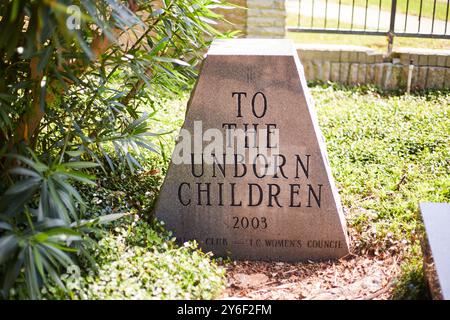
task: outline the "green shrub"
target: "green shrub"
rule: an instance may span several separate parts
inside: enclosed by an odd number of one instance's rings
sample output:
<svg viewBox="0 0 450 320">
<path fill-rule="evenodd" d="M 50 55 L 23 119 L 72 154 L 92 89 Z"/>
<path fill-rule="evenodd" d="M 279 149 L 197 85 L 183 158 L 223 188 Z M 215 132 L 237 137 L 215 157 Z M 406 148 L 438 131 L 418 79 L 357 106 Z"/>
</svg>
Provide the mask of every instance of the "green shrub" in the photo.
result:
<svg viewBox="0 0 450 320">
<path fill-rule="evenodd" d="M 94 163 L 101 169 L 96 176 L 103 177 L 126 166 L 132 174 L 141 168 L 145 151 L 154 152 L 160 147 L 164 151 L 164 141 L 159 139 L 162 133 L 151 130 L 155 112 L 155 100 L 178 93 L 191 86 L 195 78 L 197 66 L 210 39 L 222 36 L 208 23 L 221 17 L 211 10 L 223 3 L 212 0 L 165 0 L 161 1 L 135 0 L 36 1 L 11 0 L 0 2 L 0 282 L 0 298 L 8 298 L 12 286 L 17 284 L 16 292 L 20 298 L 39 298 L 41 287 L 52 281 L 63 286 L 58 277 L 71 264 L 77 264 L 81 253 L 88 254 L 96 224 L 121 216 L 117 215 L 85 221 L 99 212 L 90 212 L 90 207 L 84 205 L 81 183 L 96 184 Z M 79 23 L 69 24 L 79 18 Z"/>
<path fill-rule="evenodd" d="M 98 266 L 98 270 L 81 271 L 75 266 L 60 278 L 68 289 L 67 293 L 55 286 L 44 290 L 44 295 L 50 299 L 208 299 L 215 298 L 224 287 L 224 270 L 220 268 L 210 260 L 210 255 L 198 251 L 195 242 L 188 242 L 181 246 L 177 246 L 169 233 L 162 231 L 161 226 L 156 223 L 152 225 L 141 220 L 128 219 L 128 223 L 115 228 L 108 236 L 102 238 L 92 254 Z"/>
</svg>

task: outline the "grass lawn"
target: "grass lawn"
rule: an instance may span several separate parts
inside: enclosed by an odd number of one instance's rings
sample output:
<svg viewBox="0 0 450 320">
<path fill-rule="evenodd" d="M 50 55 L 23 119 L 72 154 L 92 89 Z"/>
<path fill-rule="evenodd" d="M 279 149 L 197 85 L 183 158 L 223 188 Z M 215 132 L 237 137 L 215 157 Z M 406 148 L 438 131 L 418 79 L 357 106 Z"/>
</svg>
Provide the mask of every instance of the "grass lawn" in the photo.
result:
<svg viewBox="0 0 450 320">
<path fill-rule="evenodd" d="M 320 125 L 326 139 L 331 165 L 342 200 L 351 238 L 351 249 L 354 255 L 385 260 L 394 256 L 401 266 L 402 276 L 396 280 L 392 298 L 420 298 L 425 296 L 419 235 L 423 232 L 417 204 L 422 201 L 450 202 L 450 93 L 426 93 L 422 95 L 383 95 L 372 89 L 347 89 L 330 85 L 317 85 L 311 87 L 319 117 Z M 100 247 L 93 254 L 99 265 L 99 272 L 87 268 L 80 278 L 74 277 L 78 271 L 71 270 L 62 278 L 70 292 L 64 293 L 55 288 L 45 289 L 48 298 L 93 299 L 102 298 L 182 298 L 207 299 L 217 297 L 225 286 L 224 270 L 211 258 L 197 250 L 194 244 L 179 247 L 174 243 L 171 234 L 163 230 L 159 224 L 151 221 L 151 212 L 166 170 L 176 134 L 183 122 L 186 98 L 162 102 L 155 117 L 155 131 L 174 131 L 165 137 L 165 156 L 148 154 L 145 168 L 135 176 L 126 173 L 119 173 L 103 181 L 92 191 L 91 210 L 101 212 L 121 209 L 134 213 L 129 218 L 117 221 L 100 242 Z"/>
<path fill-rule="evenodd" d="M 287 38 L 292 39 L 295 43 L 322 44 L 334 44 L 351 45 L 366 46 L 383 52 L 387 51 L 387 37 L 383 36 L 378 36 L 356 35 L 312 33 L 298 32 L 287 32 Z M 440 39 L 410 38 L 394 37 L 394 50 L 398 48 L 417 48 L 440 49 L 450 50 L 450 40 Z"/>
</svg>

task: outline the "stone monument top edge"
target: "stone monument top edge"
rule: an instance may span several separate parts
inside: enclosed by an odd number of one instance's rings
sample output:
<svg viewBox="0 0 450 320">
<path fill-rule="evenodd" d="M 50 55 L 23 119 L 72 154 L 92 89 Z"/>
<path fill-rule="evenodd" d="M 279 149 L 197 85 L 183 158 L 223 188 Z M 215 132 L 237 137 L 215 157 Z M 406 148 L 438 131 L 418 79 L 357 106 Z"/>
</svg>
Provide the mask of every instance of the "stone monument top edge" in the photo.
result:
<svg viewBox="0 0 450 320">
<path fill-rule="evenodd" d="M 217 39 L 213 41 L 208 51 L 207 56 L 212 55 L 241 55 L 264 56 L 291 56 L 296 54 L 295 47 L 291 39 L 258 39 L 244 38 L 242 39 Z"/>
<path fill-rule="evenodd" d="M 441 203 L 421 202 L 420 207 L 422 218 L 425 228 L 427 243 L 424 248 L 425 264 L 425 272 L 429 281 L 431 280 L 430 287 L 434 299 L 433 293 L 437 288 L 443 296 L 437 299 L 450 300 L 450 249 L 448 245 L 450 242 L 450 235 L 448 232 L 448 227 L 450 223 L 450 203 Z M 431 254 L 431 261 L 425 258 Z M 438 285 L 434 282 L 436 277 Z"/>
</svg>

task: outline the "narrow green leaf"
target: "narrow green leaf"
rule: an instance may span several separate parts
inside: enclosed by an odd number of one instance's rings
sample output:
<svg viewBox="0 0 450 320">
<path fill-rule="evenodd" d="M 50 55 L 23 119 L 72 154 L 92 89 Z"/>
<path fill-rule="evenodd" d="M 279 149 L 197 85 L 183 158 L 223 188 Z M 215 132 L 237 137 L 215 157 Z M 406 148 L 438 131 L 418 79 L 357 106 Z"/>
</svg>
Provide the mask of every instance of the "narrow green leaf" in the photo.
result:
<svg viewBox="0 0 450 320">
<path fill-rule="evenodd" d="M 184 66 L 190 66 L 190 64 L 186 62 L 179 59 L 178 59 L 167 57 L 165 57 L 155 56 L 151 58 L 157 61 L 173 63 L 178 64 Z"/>
<path fill-rule="evenodd" d="M 44 268 L 43 265 L 42 258 L 37 248 L 35 247 L 33 247 L 33 249 L 34 261 L 38 270 L 38 271 L 42 278 L 45 278 Z"/>
<path fill-rule="evenodd" d="M 41 177 L 37 172 L 21 167 L 15 167 L 17 168 L 10 169 L 9 172 L 10 174 L 26 176 L 29 176 L 37 178 L 41 178 Z"/>
<path fill-rule="evenodd" d="M 0 229 L 7 230 L 7 231 L 11 231 L 13 230 L 11 225 L 5 222 L 0 222 Z"/>
<path fill-rule="evenodd" d="M 100 224 L 104 224 L 109 223 L 113 221 L 117 220 L 129 214 L 127 213 L 113 213 L 115 214 L 110 214 L 102 216 L 99 217 L 98 221 Z"/>
<path fill-rule="evenodd" d="M 19 252 L 10 259 L 9 263 L 6 264 L 6 269 L 5 273 L 3 277 L 3 291 L 5 298 L 9 295 L 9 292 L 19 275 L 23 265 L 24 261 L 24 250 L 22 250 Z"/>
<path fill-rule="evenodd" d="M 58 193 L 57 192 L 53 182 L 50 178 L 48 181 L 49 191 L 51 202 L 52 204 L 56 206 L 57 209 L 56 214 L 58 218 L 68 221 L 70 220 L 68 216 L 67 210 L 62 201 Z"/>
<path fill-rule="evenodd" d="M 19 245 L 18 239 L 15 235 L 9 234 L 11 235 L 5 235 L 0 238 L 0 265 L 5 262 L 15 249 L 17 249 L 18 243 Z"/>
<path fill-rule="evenodd" d="M 90 162 L 78 161 L 74 161 L 72 162 L 62 163 L 61 165 L 68 168 L 80 169 L 97 167 L 100 165 L 98 163 Z"/>
<path fill-rule="evenodd" d="M 95 181 L 90 180 L 95 178 L 94 176 L 88 175 L 78 172 L 70 171 L 72 172 L 64 171 L 63 171 L 65 175 L 66 175 L 69 177 L 81 182 L 95 186 L 96 185 Z"/>
<path fill-rule="evenodd" d="M 25 277 L 28 290 L 28 293 L 32 299 L 38 299 L 40 296 L 39 284 L 34 261 L 32 248 L 29 245 L 25 250 Z"/>
<path fill-rule="evenodd" d="M 28 179 L 20 180 L 9 188 L 5 193 L 5 195 L 12 195 L 20 193 L 32 192 L 35 188 L 37 186 L 40 184 L 41 178 L 30 178 Z"/>
<path fill-rule="evenodd" d="M 13 0 L 10 16 L 10 20 L 11 22 L 15 21 L 18 15 L 20 3 L 20 0 Z"/>
<path fill-rule="evenodd" d="M 86 152 L 83 150 L 77 150 L 75 151 L 66 151 L 65 153 L 71 156 L 72 157 L 78 157 L 82 155 L 82 154 Z"/>
<path fill-rule="evenodd" d="M 57 184 L 69 194 L 75 198 L 81 205 L 85 205 L 83 200 L 79 192 L 71 185 L 59 177 L 60 176 L 55 175 L 54 179 Z"/>
</svg>

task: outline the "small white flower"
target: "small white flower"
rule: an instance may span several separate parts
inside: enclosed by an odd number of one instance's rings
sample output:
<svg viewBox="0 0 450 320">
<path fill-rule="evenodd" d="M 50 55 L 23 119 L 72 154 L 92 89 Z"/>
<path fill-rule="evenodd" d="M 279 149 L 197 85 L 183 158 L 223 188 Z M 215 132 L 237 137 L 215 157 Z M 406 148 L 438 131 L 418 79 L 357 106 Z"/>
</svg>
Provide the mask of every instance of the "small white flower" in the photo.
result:
<svg viewBox="0 0 450 320">
<path fill-rule="evenodd" d="M 46 78 L 45 75 L 42 79 L 40 84 L 41 88 L 45 87 L 46 83 Z"/>
<path fill-rule="evenodd" d="M 135 58 L 134 57 L 134 56 L 130 54 L 125 54 L 122 58 L 121 56 L 121 60 L 124 61 L 129 61 Z"/>
</svg>

